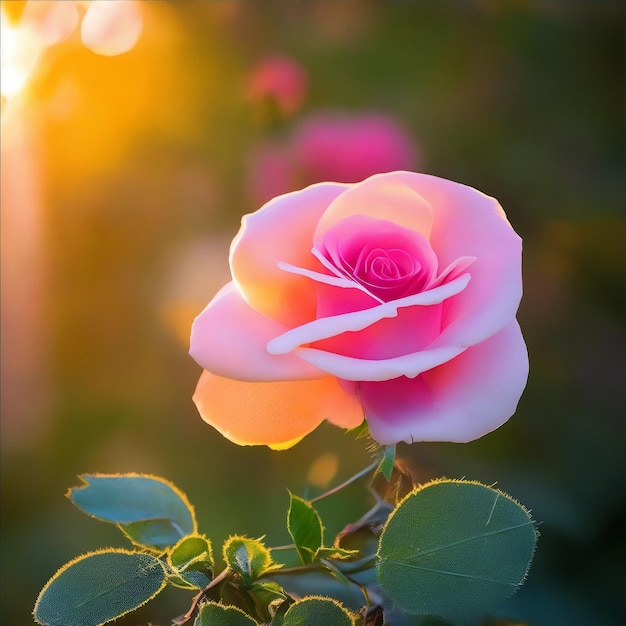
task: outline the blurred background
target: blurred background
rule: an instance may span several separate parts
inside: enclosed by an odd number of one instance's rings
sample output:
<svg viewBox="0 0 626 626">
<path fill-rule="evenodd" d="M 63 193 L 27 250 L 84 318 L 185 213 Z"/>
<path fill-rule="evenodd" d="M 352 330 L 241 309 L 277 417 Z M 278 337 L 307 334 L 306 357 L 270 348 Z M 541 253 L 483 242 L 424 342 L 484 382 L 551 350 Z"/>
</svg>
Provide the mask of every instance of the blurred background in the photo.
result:
<svg viewBox="0 0 626 626">
<path fill-rule="evenodd" d="M 2 551 L 0 623 L 27 626 L 39 590 L 64 562 L 95 548 L 127 545 L 116 529 L 82 515 L 64 496 L 82 473 L 140 472 L 161 475 L 178 485 L 195 505 L 200 529 L 212 539 L 217 553 L 228 534 L 266 535 L 268 546 L 286 543 L 287 488 L 303 496 L 345 479 L 370 462 L 364 444 L 325 424 L 290 451 L 235 447 L 201 421 L 190 399 L 201 369 L 187 356 L 190 323 L 228 277 L 227 252 L 243 214 L 256 210 L 268 197 L 321 180 L 355 181 L 377 171 L 412 169 L 463 182 L 499 199 L 524 242 L 525 294 L 519 314 L 531 358 L 530 380 L 515 417 L 497 431 L 469 445 L 424 443 L 398 446 L 398 457 L 420 482 L 438 476 L 493 482 L 531 509 L 542 535 L 528 581 L 498 614 L 536 626 L 613 626 L 622 622 L 624 547 L 624 248 L 623 5 L 618 2 L 469 1 L 465 2 L 177 2 L 2 2 Z M 371 505 L 361 483 L 319 505 L 329 537 Z M 189 608 L 191 593 L 168 589 L 138 613 L 118 623 L 165 625 Z"/>
</svg>

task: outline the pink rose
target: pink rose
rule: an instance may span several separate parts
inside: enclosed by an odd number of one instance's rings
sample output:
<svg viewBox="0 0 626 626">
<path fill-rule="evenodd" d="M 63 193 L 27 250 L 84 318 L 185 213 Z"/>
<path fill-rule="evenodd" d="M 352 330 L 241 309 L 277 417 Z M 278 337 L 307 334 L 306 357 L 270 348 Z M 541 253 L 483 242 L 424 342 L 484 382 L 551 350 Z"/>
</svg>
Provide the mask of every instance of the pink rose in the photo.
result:
<svg viewBox="0 0 626 626">
<path fill-rule="evenodd" d="M 515 317 L 521 297 L 521 242 L 497 201 L 468 186 L 424 174 L 400 171 L 374 176 L 356 184 L 321 183 L 271 200 L 258 211 L 243 218 L 242 227 L 231 246 L 230 264 L 233 280 L 220 291 L 193 323 L 190 354 L 204 369 L 193 398 L 203 419 L 238 444 L 266 444 L 276 448 L 291 446 L 325 419 L 342 427 L 356 427 L 365 416 L 372 436 L 382 444 L 429 440 L 467 442 L 498 428 L 513 414 L 526 383 L 528 368 L 527 350 Z"/>
<path fill-rule="evenodd" d="M 304 102 L 308 89 L 308 77 L 302 66 L 294 59 L 287 56 L 278 55 L 265 58 L 254 68 L 248 80 L 247 89 L 249 99 L 256 102 L 260 102 L 268 98 L 272 100 L 282 114 L 288 116 L 296 112 Z"/>
</svg>

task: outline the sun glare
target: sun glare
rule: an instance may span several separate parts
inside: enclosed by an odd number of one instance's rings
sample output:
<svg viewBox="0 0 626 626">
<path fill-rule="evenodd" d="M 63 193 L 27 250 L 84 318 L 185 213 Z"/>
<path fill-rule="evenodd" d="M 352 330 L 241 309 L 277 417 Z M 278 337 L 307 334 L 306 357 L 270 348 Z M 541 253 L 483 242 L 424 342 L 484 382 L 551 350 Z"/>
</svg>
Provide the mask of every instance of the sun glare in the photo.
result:
<svg viewBox="0 0 626 626">
<path fill-rule="evenodd" d="M 34 34 L 27 29 L 12 25 L 4 11 L 1 9 L 0 20 L 1 25 L 0 42 L 0 60 L 1 64 L 0 73 L 0 91 L 5 98 L 10 98 L 22 90 L 26 84 L 39 57 L 41 48 Z"/>
</svg>

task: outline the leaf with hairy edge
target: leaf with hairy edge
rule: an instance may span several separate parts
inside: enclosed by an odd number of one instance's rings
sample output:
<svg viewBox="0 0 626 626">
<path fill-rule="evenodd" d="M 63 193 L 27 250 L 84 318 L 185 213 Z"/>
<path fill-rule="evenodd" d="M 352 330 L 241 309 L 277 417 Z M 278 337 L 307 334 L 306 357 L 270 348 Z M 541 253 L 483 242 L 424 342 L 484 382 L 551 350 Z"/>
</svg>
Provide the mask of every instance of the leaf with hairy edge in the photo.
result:
<svg viewBox="0 0 626 626">
<path fill-rule="evenodd" d="M 315 554 L 323 544 L 323 528 L 321 520 L 317 512 L 310 503 L 289 492 L 290 498 L 290 505 L 287 518 L 287 525 L 288 531 L 293 540 L 301 560 L 305 564 L 311 563 Z"/>
<path fill-rule="evenodd" d="M 436 615 L 452 621 L 482 617 L 511 595 L 522 583 L 526 577 L 535 548 L 537 533 L 527 510 L 503 492 L 475 482 L 448 480 L 438 480 L 419 487 L 403 499 L 391 514 L 381 534 L 378 552 L 378 579 L 384 592 L 396 607 L 408 613 L 418 615 Z"/>
<path fill-rule="evenodd" d="M 46 626 L 97 626 L 113 620 L 141 606 L 157 595 L 166 585 L 166 573 L 162 562 L 149 554 L 119 550 L 103 550 L 83 555 L 69 562 L 52 577 L 40 593 L 34 609 L 34 617 L 37 622 Z"/>
<path fill-rule="evenodd" d="M 213 560 L 211 541 L 203 535 L 191 535 L 183 538 L 170 551 L 167 558 L 168 563 L 175 574 L 170 576 L 169 582 L 179 587 L 203 589 L 210 581 L 212 576 Z"/>
<path fill-rule="evenodd" d="M 222 625 L 226 626 L 258 626 L 257 622 L 240 609 L 234 606 L 227 606 L 219 603 L 211 602 L 207 602 L 202 605 L 194 622 L 194 626 L 218 626 Z"/>
<path fill-rule="evenodd" d="M 231 536 L 226 541 L 223 548 L 223 554 L 225 562 L 232 571 L 239 575 L 245 588 L 249 587 L 255 580 L 265 573 L 282 567 L 282 565 L 274 563 L 267 547 L 259 539 L 251 539 L 241 536 Z"/>
<path fill-rule="evenodd" d="M 74 504 L 85 513 L 98 519 L 118 525 L 135 545 L 159 551 L 174 545 L 183 537 L 196 532 L 196 523 L 194 511 L 186 496 L 174 485 L 168 481 L 159 477 L 141 474 L 97 475 L 84 474 L 79 477 L 86 484 L 70 489 L 67 495 Z"/>
<path fill-rule="evenodd" d="M 287 611 L 282 622 L 283 626 L 355 626 L 355 617 L 348 611 L 344 608 L 342 604 L 335 600 L 327 597 L 319 596 L 307 596 L 294 603 Z"/>
</svg>

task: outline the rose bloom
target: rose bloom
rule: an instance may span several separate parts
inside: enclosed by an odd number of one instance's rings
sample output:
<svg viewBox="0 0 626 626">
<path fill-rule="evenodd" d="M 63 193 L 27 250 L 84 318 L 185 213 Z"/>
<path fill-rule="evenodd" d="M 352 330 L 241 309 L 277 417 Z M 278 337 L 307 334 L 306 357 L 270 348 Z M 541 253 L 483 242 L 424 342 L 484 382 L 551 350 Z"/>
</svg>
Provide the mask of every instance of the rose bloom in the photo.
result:
<svg viewBox="0 0 626 626">
<path fill-rule="evenodd" d="M 254 67 L 248 80 L 247 89 L 248 98 L 254 101 L 259 102 L 267 98 L 271 98 L 282 114 L 288 116 L 296 112 L 304 102 L 308 89 L 308 77 L 303 67 L 293 58 L 281 55 L 277 55 L 264 58 Z"/>
<path fill-rule="evenodd" d="M 529 358 L 516 316 L 521 296 L 521 241 L 496 200 L 468 186 L 425 174 L 400 171 L 376 175 L 355 184 L 321 183 L 273 199 L 256 212 L 244 217 L 230 250 L 231 282 L 221 289 L 193 324 L 190 354 L 204 369 L 193 398 L 203 419 L 237 444 L 265 444 L 277 449 L 291 446 L 326 420 L 344 428 L 355 427 L 366 417 L 371 435 L 382 444 L 421 441 L 469 442 L 501 426 L 514 412 L 527 380 Z"/>
</svg>

